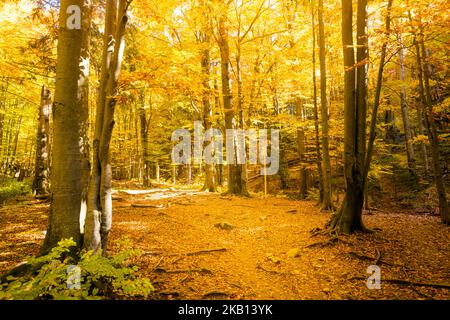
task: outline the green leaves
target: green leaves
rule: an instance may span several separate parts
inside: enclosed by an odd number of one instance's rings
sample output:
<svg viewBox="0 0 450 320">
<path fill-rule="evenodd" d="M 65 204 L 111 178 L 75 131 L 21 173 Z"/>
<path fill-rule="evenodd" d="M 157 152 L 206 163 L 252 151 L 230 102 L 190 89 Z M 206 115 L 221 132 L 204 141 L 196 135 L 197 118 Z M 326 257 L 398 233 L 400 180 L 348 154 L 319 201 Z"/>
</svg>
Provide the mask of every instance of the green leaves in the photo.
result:
<svg viewBox="0 0 450 320">
<path fill-rule="evenodd" d="M 53 248 L 51 252 L 45 256 L 29 259 L 28 263 L 32 266 L 31 273 L 19 278 L 9 276 L 6 283 L 0 284 L 0 300 L 87 300 L 108 299 L 147 298 L 154 290 L 150 280 L 136 276 L 137 267 L 128 265 L 130 259 L 138 255 L 138 250 L 129 249 L 130 242 L 120 242 L 118 247 L 123 249 L 110 258 L 91 252 L 83 252 L 77 264 L 75 260 L 67 255 L 76 244 L 72 239 L 61 240 L 57 247 Z M 71 268 L 78 268 L 80 274 L 69 272 Z M 74 280 L 79 286 L 69 286 Z"/>
</svg>

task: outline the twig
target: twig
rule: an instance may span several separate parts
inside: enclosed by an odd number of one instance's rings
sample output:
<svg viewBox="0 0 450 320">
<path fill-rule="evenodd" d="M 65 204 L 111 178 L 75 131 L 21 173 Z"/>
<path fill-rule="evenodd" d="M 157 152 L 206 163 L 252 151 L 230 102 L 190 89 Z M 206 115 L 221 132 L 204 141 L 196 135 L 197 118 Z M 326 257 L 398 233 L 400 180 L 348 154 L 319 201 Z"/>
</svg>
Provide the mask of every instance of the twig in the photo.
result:
<svg viewBox="0 0 450 320">
<path fill-rule="evenodd" d="M 204 268 L 200 269 L 181 269 L 167 270 L 163 268 L 157 268 L 153 271 L 159 273 L 169 273 L 173 274 L 186 273 L 201 273 L 212 274 L 212 271 L 209 270 Z"/>
<path fill-rule="evenodd" d="M 156 269 L 157 269 L 164 259 L 164 257 L 161 257 L 157 264 L 156 264 L 152 270 L 153 273 Z"/>
<path fill-rule="evenodd" d="M 382 282 L 385 282 L 393 284 L 401 285 L 405 285 L 410 286 L 408 285 L 416 286 L 429 287 L 446 289 L 450 289 L 450 284 L 444 283 L 432 283 L 418 282 L 406 280 L 396 279 L 382 279 Z M 366 278 L 364 277 L 354 277 L 349 280 L 366 280 Z"/>
<path fill-rule="evenodd" d="M 381 250 L 380 252 L 377 248 L 376 250 L 377 254 L 377 256 L 374 262 L 374 265 L 378 265 L 378 263 L 379 263 L 382 256 Z"/>
<path fill-rule="evenodd" d="M 164 205 L 156 205 L 142 204 L 134 203 L 130 205 L 135 208 L 150 208 L 161 209 L 165 208 Z"/>
<path fill-rule="evenodd" d="M 276 270 L 270 270 L 266 269 L 259 264 L 256 267 L 256 268 L 266 272 L 268 273 L 280 275 L 284 275 L 289 274 L 289 273 L 274 271 Z"/>
<path fill-rule="evenodd" d="M 186 255 L 188 256 L 192 256 L 204 254 L 215 252 L 224 252 L 228 250 L 225 248 L 216 248 L 214 249 L 210 249 L 202 250 L 194 252 L 187 253 Z"/>
<path fill-rule="evenodd" d="M 230 295 L 224 292 L 216 291 L 212 291 L 207 293 L 202 296 L 203 299 L 210 297 L 218 297 L 223 296 L 227 296 Z"/>
</svg>

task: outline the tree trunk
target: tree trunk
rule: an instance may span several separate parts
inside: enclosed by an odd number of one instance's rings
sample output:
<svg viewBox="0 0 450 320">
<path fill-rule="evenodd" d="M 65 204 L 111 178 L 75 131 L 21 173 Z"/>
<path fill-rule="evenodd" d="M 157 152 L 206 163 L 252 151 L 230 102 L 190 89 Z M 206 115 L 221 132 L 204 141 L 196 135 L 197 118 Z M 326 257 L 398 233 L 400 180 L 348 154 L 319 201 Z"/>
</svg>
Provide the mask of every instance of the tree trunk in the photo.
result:
<svg viewBox="0 0 450 320">
<path fill-rule="evenodd" d="M 323 185 L 323 191 L 322 208 L 325 210 L 333 210 L 334 208 L 332 201 L 331 178 L 331 165 L 329 151 L 329 136 L 328 113 L 327 88 L 327 80 L 325 42 L 325 36 L 323 12 L 324 11 L 323 0 L 319 0 L 318 19 L 319 17 L 319 49 L 320 71 L 320 81 L 321 103 L 321 113 L 322 135 L 322 146 L 323 154 L 322 163 Z"/>
<path fill-rule="evenodd" d="M 35 191 L 37 196 L 40 196 L 49 194 L 50 189 L 49 180 L 49 159 L 50 151 L 49 146 L 50 124 L 50 118 L 52 98 L 51 93 L 47 87 L 43 85 L 41 95 L 41 103 L 39 109 L 39 115 L 37 136 L 35 168 L 35 176 L 33 184 L 33 191 Z"/>
<path fill-rule="evenodd" d="M 57 62 L 55 95 L 53 109 L 53 134 L 51 176 L 52 201 L 50 211 L 48 228 L 42 249 L 43 254 L 47 252 L 61 240 L 71 238 L 81 246 L 80 217 L 82 206 L 82 194 L 86 184 L 83 178 L 89 174 L 89 164 L 88 152 L 85 148 L 87 143 L 85 134 L 88 126 L 88 110 L 87 97 L 89 70 L 89 59 L 88 44 L 91 14 L 91 2 L 83 0 L 61 0 L 60 5 L 58 46 L 57 50 L 58 58 Z M 81 29 L 71 29 L 66 26 L 66 21 L 71 18 L 68 8 L 73 5 L 78 6 L 82 14 L 81 23 Z"/>
<path fill-rule="evenodd" d="M 120 74 L 125 43 L 124 39 L 125 31 L 128 20 L 127 11 L 129 3 L 125 0 L 111 0 L 106 3 L 106 16 L 104 42 L 103 61 L 99 92 L 94 139 L 94 145 L 93 170 L 90 181 L 88 197 L 88 207 L 86 219 L 84 248 L 96 252 L 101 251 L 106 254 L 108 238 L 112 223 L 112 171 L 110 155 L 110 145 L 114 124 L 114 117 L 117 94 L 117 84 Z"/>
<path fill-rule="evenodd" d="M 312 69 L 313 79 L 313 94 L 314 116 L 315 137 L 316 157 L 319 179 L 319 201 L 322 205 L 323 201 L 323 184 L 324 186 L 322 167 L 322 159 L 320 145 L 319 117 L 317 98 L 317 88 L 316 65 L 316 36 L 315 13 L 315 2 L 316 1 L 312 0 L 311 6 L 312 24 L 313 48 L 312 57 L 313 71 Z"/>
<path fill-rule="evenodd" d="M 404 82 L 405 80 L 405 67 L 404 46 L 402 42 L 402 38 L 400 34 L 398 37 L 398 43 L 400 47 L 399 52 L 400 81 L 402 82 L 401 87 L 401 108 L 403 124 L 405 135 L 405 142 L 408 164 L 408 169 L 410 173 L 411 178 L 416 182 L 418 177 L 417 177 L 415 160 L 414 151 L 411 134 L 410 124 L 409 117 L 409 113 L 407 101 L 406 86 Z"/>
<path fill-rule="evenodd" d="M 369 139 L 367 147 L 367 152 L 364 167 L 364 179 L 363 183 L 366 187 L 368 183 L 367 180 L 373 153 L 373 149 L 376 136 L 376 127 L 378 111 L 380 103 L 381 91 L 382 91 L 383 75 L 386 58 L 388 39 L 390 31 L 391 15 L 391 11 L 393 0 L 389 0 L 387 5 L 386 24 L 386 38 L 382 46 L 380 62 L 378 71 L 376 88 L 372 111 L 369 133 Z"/>
<path fill-rule="evenodd" d="M 230 80 L 230 67 L 229 63 L 230 59 L 230 53 L 228 37 L 227 18 L 225 15 L 221 15 L 219 22 L 219 45 L 221 56 L 222 91 L 223 95 L 223 103 L 225 115 L 225 128 L 228 129 L 234 130 L 235 133 L 238 128 L 238 125 L 232 103 L 232 96 Z M 243 165 L 239 165 L 237 162 L 237 140 L 234 133 L 233 135 L 234 147 L 234 159 L 227 159 L 228 165 L 228 187 L 227 194 L 248 195 L 245 176 L 245 172 L 243 172 Z"/>
<path fill-rule="evenodd" d="M 141 91 L 141 98 L 139 110 L 140 126 L 141 143 L 142 149 L 143 181 L 143 185 L 146 187 L 151 187 L 150 172 L 150 163 L 148 145 L 148 141 L 149 121 L 148 123 L 145 107 L 145 96 L 143 91 Z"/>
<path fill-rule="evenodd" d="M 367 66 L 368 54 L 366 30 L 367 14 L 366 10 L 367 0 L 358 0 L 357 25 L 357 39 L 358 76 L 356 81 L 355 62 L 352 25 L 353 16 L 351 0 L 342 0 L 342 34 L 345 72 L 344 85 L 344 122 L 345 126 L 344 139 L 344 166 L 346 186 L 346 191 L 344 201 L 340 209 L 331 222 L 331 229 L 347 234 L 357 231 L 366 231 L 362 221 L 362 210 L 364 199 L 363 173 L 365 154 L 365 119 L 367 99 Z"/>
<path fill-rule="evenodd" d="M 304 200 L 307 196 L 308 191 L 307 178 L 307 172 L 305 160 L 305 132 L 303 124 L 299 124 L 297 127 L 297 144 L 298 152 L 300 160 L 300 179 L 299 198 Z M 303 122 L 304 120 L 303 104 L 299 99 L 296 104 L 298 105 L 296 107 L 297 119 L 299 122 Z"/>
<path fill-rule="evenodd" d="M 204 26 L 205 32 L 200 33 L 201 42 L 205 47 L 201 53 L 201 66 L 204 79 L 203 80 L 203 95 L 202 99 L 203 109 L 203 123 L 205 131 L 212 129 L 212 115 L 213 109 L 212 109 L 210 80 L 211 74 L 211 59 L 209 46 L 210 44 L 209 36 L 207 30 L 209 29 L 208 24 L 210 22 L 204 22 Z M 204 167 L 205 173 L 205 181 L 202 190 L 210 192 L 216 192 L 216 169 L 214 164 L 206 163 Z M 208 143 L 204 141 L 203 149 L 207 147 Z M 212 138 L 210 143 L 214 144 Z"/>
</svg>

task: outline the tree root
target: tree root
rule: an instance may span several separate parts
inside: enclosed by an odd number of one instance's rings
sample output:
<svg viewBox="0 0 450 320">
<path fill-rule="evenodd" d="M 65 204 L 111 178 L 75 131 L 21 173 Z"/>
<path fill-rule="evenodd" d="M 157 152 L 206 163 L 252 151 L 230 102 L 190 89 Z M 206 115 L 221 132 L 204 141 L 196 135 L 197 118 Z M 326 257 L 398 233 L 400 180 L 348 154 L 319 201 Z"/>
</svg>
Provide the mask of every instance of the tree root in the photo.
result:
<svg viewBox="0 0 450 320">
<path fill-rule="evenodd" d="M 340 239 L 338 235 L 336 234 L 329 239 L 325 241 L 318 242 L 305 246 L 305 248 L 312 248 L 319 247 L 321 248 L 339 243 L 343 243 L 352 246 L 353 244 L 353 243 Z M 335 231 L 330 231 L 333 232 Z"/>
<path fill-rule="evenodd" d="M 275 271 L 277 270 L 269 270 L 263 267 L 259 264 L 256 267 L 256 268 L 266 272 L 268 273 L 280 275 L 285 275 L 290 273 Z"/>
<path fill-rule="evenodd" d="M 377 256 L 375 257 L 373 257 L 357 253 L 352 251 L 345 254 L 351 257 L 366 261 L 368 261 L 372 262 L 373 265 L 381 265 L 396 266 L 403 267 L 400 265 L 392 264 L 382 260 L 382 252 L 377 249 L 376 248 Z"/>
</svg>

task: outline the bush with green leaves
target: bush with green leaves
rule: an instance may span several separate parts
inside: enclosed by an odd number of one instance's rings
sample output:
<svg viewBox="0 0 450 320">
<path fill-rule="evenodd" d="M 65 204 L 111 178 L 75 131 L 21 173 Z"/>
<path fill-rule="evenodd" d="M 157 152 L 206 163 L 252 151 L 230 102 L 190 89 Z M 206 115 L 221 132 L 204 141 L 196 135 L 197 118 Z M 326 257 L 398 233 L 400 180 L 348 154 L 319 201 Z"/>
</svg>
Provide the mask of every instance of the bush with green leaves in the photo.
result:
<svg viewBox="0 0 450 320">
<path fill-rule="evenodd" d="M 3 182 L 2 182 L 0 186 L 0 203 L 2 203 L 8 200 L 18 196 L 30 194 L 31 192 L 31 188 L 28 182 L 19 182 L 15 180 L 8 180 Z"/>
<path fill-rule="evenodd" d="M 0 283 L 0 300 L 87 300 L 110 299 L 147 299 L 154 289 L 149 279 L 136 276 L 137 267 L 129 264 L 130 259 L 140 254 L 137 250 L 127 248 L 129 243 L 125 240 L 119 243 L 119 252 L 113 256 L 107 257 L 91 252 L 85 252 L 75 259 L 71 253 L 77 244 L 71 239 L 62 241 L 46 255 L 28 260 L 29 270 L 26 275 L 19 277 L 8 276 L 5 283 Z M 73 270 L 79 270 L 79 278 L 73 279 Z"/>
</svg>

